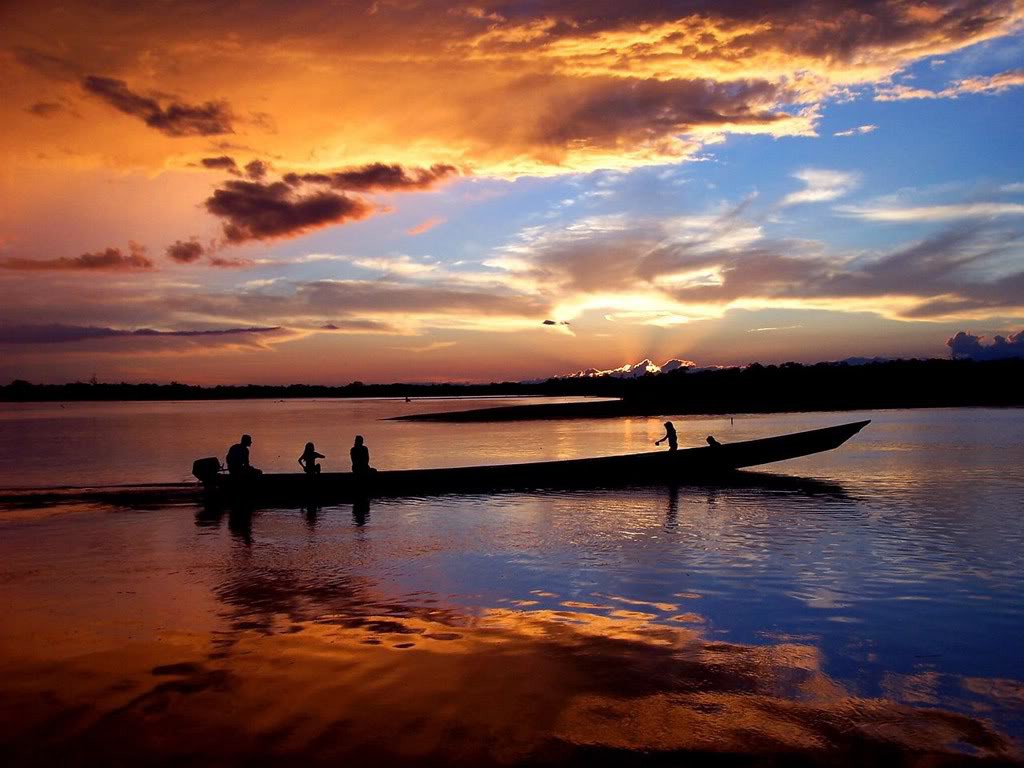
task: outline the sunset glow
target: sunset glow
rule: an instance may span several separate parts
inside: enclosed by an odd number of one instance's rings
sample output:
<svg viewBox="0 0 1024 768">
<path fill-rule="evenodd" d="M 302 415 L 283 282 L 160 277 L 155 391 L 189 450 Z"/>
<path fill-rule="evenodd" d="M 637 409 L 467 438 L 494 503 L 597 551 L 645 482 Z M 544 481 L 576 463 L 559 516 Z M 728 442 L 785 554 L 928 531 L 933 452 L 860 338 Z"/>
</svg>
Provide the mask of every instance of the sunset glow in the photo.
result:
<svg viewBox="0 0 1024 768">
<path fill-rule="evenodd" d="M 585 369 L 678 358 L 714 365 L 872 357 L 946 356 L 946 340 L 961 330 L 988 337 L 1021 331 L 1024 318 L 1024 0 L 844 3 L 596 2 L 295 2 L 143 2 L 6 3 L 0 11 L 0 153 L 0 381 L 60 382 L 81 379 L 242 383 L 526 380 Z"/>
</svg>

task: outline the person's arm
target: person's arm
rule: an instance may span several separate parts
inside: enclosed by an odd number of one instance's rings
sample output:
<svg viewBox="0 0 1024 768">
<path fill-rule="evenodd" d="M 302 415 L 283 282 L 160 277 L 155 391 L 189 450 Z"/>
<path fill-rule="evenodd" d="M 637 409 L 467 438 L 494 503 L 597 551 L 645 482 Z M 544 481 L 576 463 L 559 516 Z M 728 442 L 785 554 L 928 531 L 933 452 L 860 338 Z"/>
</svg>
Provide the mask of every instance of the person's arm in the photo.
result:
<svg viewBox="0 0 1024 768">
<path fill-rule="evenodd" d="M 326 456 L 317 452 L 314 453 L 315 458 L 321 459 L 326 458 Z"/>
<path fill-rule="evenodd" d="M 304 454 L 298 458 L 298 462 L 300 466 L 301 467 L 305 468 L 305 466 L 303 462 L 304 456 Z"/>
</svg>

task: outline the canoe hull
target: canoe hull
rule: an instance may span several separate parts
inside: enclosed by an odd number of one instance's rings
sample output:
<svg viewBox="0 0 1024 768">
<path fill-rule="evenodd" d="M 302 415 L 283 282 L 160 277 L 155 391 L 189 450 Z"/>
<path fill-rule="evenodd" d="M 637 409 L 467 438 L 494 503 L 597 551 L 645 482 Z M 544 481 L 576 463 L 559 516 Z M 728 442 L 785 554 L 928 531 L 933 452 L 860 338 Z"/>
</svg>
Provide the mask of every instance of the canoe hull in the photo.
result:
<svg viewBox="0 0 1024 768">
<path fill-rule="evenodd" d="M 581 488 L 710 480 L 742 468 L 758 466 L 826 451 L 840 446 L 870 422 L 862 421 L 822 429 L 729 444 L 679 450 L 562 461 L 434 469 L 381 471 L 369 476 L 356 476 L 351 473 L 293 474 L 266 474 L 239 482 L 223 474 L 205 488 L 212 498 L 246 499 L 257 505 L 280 502 L 314 502 L 452 493 L 465 493 L 556 488 Z"/>
</svg>

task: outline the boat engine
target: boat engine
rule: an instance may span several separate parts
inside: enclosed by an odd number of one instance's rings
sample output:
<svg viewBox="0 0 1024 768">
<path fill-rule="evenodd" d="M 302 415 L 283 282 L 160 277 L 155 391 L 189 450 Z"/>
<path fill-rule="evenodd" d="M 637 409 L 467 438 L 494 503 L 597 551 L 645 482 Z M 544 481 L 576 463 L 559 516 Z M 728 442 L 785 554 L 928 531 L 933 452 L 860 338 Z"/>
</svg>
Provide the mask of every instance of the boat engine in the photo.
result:
<svg viewBox="0 0 1024 768">
<path fill-rule="evenodd" d="M 220 461 L 215 457 L 208 457 L 195 460 L 192 467 L 192 474 L 204 485 L 210 485 L 214 483 L 221 469 Z"/>
</svg>

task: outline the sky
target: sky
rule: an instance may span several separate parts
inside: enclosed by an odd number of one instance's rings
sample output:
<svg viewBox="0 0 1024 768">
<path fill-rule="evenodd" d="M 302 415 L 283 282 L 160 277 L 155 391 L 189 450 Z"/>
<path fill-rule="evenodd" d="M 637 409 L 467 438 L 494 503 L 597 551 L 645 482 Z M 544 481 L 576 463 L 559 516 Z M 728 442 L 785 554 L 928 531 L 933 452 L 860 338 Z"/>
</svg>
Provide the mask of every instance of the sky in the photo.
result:
<svg viewBox="0 0 1024 768">
<path fill-rule="evenodd" d="M 0 381 L 179 381 L 193 384 L 478 381 L 522 380 L 673 357 L 703 366 L 874 357 L 944 357 L 960 349 L 986 356 L 1024 343 L 1024 0 L 616 2 L 612 0 L 454 3 L 429 0 L 162 0 L 133 4 L 105 0 L 0 2 Z"/>
</svg>

